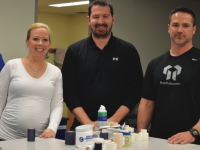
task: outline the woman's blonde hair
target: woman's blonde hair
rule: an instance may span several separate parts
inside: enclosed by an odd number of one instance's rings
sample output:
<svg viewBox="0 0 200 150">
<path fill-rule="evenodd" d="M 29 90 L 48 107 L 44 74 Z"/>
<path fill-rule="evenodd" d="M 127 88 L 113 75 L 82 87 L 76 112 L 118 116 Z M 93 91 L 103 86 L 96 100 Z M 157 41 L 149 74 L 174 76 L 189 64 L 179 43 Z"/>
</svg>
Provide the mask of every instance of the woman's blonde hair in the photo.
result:
<svg viewBox="0 0 200 150">
<path fill-rule="evenodd" d="M 27 32 L 27 40 L 29 40 L 31 31 L 32 30 L 36 28 L 43 28 L 47 29 L 47 30 L 49 33 L 49 40 L 51 43 L 50 36 L 50 29 L 46 24 L 42 23 L 35 23 L 33 24 L 29 27 L 29 28 Z"/>
</svg>

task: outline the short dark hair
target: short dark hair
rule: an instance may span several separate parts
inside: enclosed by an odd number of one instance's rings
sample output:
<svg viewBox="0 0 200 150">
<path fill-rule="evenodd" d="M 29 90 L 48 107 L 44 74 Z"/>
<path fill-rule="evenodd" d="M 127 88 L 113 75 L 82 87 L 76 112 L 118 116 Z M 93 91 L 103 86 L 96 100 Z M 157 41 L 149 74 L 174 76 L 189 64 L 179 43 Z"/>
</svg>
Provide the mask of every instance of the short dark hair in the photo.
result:
<svg viewBox="0 0 200 150">
<path fill-rule="evenodd" d="M 113 7 L 111 3 L 106 0 L 97 0 L 93 1 L 89 6 L 88 11 L 88 15 L 90 18 L 91 12 L 91 8 L 95 5 L 105 6 L 109 6 L 110 8 L 110 12 L 113 17 L 114 14 Z"/>
<path fill-rule="evenodd" d="M 173 10 L 172 11 L 169 16 L 169 23 L 170 25 L 172 15 L 178 12 L 187 13 L 191 15 L 193 19 L 193 26 L 197 25 L 196 24 L 196 18 L 194 12 L 190 9 L 180 6 L 178 7 Z"/>
</svg>

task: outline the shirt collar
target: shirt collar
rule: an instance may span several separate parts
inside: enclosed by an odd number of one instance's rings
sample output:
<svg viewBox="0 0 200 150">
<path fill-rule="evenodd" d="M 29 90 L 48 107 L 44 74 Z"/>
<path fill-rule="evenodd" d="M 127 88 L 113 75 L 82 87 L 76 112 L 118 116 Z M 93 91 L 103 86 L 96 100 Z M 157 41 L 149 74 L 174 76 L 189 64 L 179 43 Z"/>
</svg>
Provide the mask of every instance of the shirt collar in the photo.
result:
<svg viewBox="0 0 200 150">
<path fill-rule="evenodd" d="M 93 39 L 92 36 L 92 34 L 91 34 L 88 41 L 88 48 L 91 49 L 99 49 L 96 45 L 96 44 Z M 111 31 L 111 36 L 108 42 L 108 44 L 103 48 L 108 47 L 114 47 L 115 43 L 114 45 L 114 37 L 112 32 Z"/>
</svg>

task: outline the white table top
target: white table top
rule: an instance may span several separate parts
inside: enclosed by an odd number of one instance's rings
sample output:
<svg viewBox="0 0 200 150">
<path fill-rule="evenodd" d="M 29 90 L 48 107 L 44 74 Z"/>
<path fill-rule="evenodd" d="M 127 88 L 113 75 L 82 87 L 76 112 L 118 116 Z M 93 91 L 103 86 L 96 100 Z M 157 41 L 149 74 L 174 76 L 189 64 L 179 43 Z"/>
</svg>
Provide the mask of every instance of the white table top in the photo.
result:
<svg viewBox="0 0 200 150">
<path fill-rule="evenodd" d="M 2 150 L 75 150 L 75 146 L 65 145 L 65 141 L 63 140 L 56 139 L 50 138 L 52 139 L 46 139 L 36 137 L 35 142 L 28 142 L 26 138 L 24 139 L 13 140 L 7 141 L 1 141 L 0 143 L 0 147 L 2 147 Z M 167 143 L 167 140 L 155 138 L 149 138 L 149 141 L 137 142 L 131 143 L 131 145 L 118 150 L 200 150 L 200 145 L 190 144 L 181 145 L 179 144 L 176 145 Z"/>
</svg>

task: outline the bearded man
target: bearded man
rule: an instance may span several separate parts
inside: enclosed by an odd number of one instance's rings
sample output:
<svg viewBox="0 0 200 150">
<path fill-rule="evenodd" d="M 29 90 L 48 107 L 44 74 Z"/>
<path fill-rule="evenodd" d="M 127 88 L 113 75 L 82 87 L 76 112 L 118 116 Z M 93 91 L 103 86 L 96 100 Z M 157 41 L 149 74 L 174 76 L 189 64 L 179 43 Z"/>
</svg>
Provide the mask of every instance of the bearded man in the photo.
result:
<svg viewBox="0 0 200 150">
<path fill-rule="evenodd" d="M 111 30 L 116 18 L 113 14 L 113 9 L 112 4 L 105 0 L 96 0 L 89 5 L 89 10 L 87 20 L 92 32 L 93 33 L 89 37 L 71 45 L 66 52 L 65 58 L 62 69 L 63 79 L 64 101 L 75 117 L 71 130 L 74 130 L 76 126 L 83 124 L 94 124 L 95 128 L 97 125 L 97 113 L 100 105 L 105 105 L 107 112 L 107 121 L 122 123 L 129 112 L 140 101 L 140 93 L 143 77 L 140 59 L 137 51 L 133 45 L 127 42 L 113 36 Z"/>
</svg>

